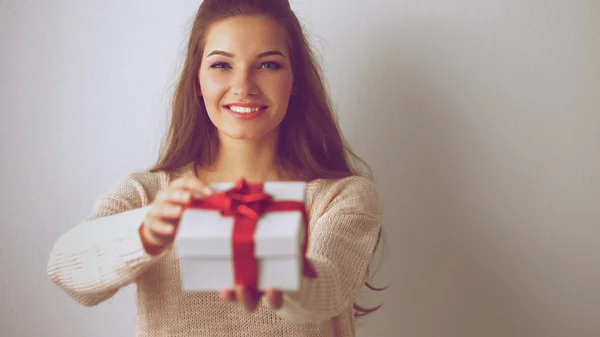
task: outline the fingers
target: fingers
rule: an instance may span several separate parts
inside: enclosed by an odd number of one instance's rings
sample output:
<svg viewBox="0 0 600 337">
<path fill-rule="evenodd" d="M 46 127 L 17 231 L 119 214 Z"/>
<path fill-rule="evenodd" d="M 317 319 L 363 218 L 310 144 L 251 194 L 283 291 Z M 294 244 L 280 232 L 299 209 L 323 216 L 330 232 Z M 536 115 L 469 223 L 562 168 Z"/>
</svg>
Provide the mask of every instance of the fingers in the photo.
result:
<svg viewBox="0 0 600 337">
<path fill-rule="evenodd" d="M 170 188 L 177 190 L 185 190 L 191 192 L 195 198 L 200 198 L 204 196 L 209 196 L 213 194 L 213 192 L 211 188 L 196 178 L 192 176 L 186 176 L 176 180 L 171 184 Z"/>
<path fill-rule="evenodd" d="M 144 228 L 146 239 L 151 245 L 163 245 L 171 242 L 175 234 L 176 226 L 183 210 L 183 206 L 166 203 L 162 203 L 158 202 L 150 209 L 144 222 Z"/>
<path fill-rule="evenodd" d="M 233 290 L 223 290 L 219 292 L 221 299 L 231 302 L 239 302 L 245 310 L 252 312 L 257 308 L 263 293 L 242 286 L 238 286 Z M 277 310 L 283 306 L 283 296 L 282 292 L 274 289 L 268 289 L 264 295 L 266 297 L 266 301 L 270 308 Z"/>
<path fill-rule="evenodd" d="M 232 302 L 232 301 L 236 301 L 236 293 L 232 290 L 223 290 L 221 291 L 220 292 L 220 297 L 224 300 Z"/>
<path fill-rule="evenodd" d="M 266 299 L 268 304 L 272 309 L 277 310 L 281 308 L 283 304 L 283 297 L 282 292 L 278 291 L 274 289 L 268 289 L 266 293 Z"/>
<path fill-rule="evenodd" d="M 244 309 L 250 312 L 254 311 L 258 306 L 261 296 L 261 295 L 258 291 L 250 289 L 246 287 L 242 286 L 236 286 L 235 291 L 235 295 L 237 299 L 240 303 Z"/>
<path fill-rule="evenodd" d="M 168 188 L 158 192 L 155 198 L 156 202 L 180 204 L 184 204 L 188 202 L 192 196 L 192 192 L 185 190 L 172 188 Z"/>
<path fill-rule="evenodd" d="M 163 246 L 169 244 L 173 240 L 175 232 L 176 226 L 173 222 L 163 221 L 155 219 L 150 218 L 145 221 L 142 229 L 144 236 L 145 241 L 152 246 Z"/>
<path fill-rule="evenodd" d="M 180 218 L 183 209 L 182 205 L 173 204 L 169 203 L 161 202 L 156 202 L 153 207 L 149 210 L 148 215 L 156 219 L 176 219 Z"/>
<path fill-rule="evenodd" d="M 189 202 L 191 198 L 201 198 L 213 194 L 213 191 L 206 185 L 193 176 L 185 176 L 172 182 L 169 187 L 158 192 L 154 199 L 153 204 L 146 217 L 142 231 L 144 241 L 152 246 L 163 246 L 169 244 L 173 241 L 179 221 L 182 215 L 185 205 Z"/>
</svg>

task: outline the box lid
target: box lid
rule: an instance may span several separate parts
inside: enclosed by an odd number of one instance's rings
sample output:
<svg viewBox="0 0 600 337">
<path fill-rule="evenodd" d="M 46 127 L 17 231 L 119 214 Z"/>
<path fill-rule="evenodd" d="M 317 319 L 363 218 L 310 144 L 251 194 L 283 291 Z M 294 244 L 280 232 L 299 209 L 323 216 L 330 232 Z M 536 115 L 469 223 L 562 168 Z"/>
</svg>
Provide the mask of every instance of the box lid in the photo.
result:
<svg viewBox="0 0 600 337">
<path fill-rule="evenodd" d="M 178 230 L 175 245 L 180 257 L 217 258 L 231 258 L 232 252 L 232 244 L 231 239 L 233 230 L 234 218 L 221 216 L 218 211 L 211 210 L 187 209 L 182 216 Z M 258 222 L 255 234 L 255 250 L 257 258 L 273 257 L 296 256 L 301 254 L 301 249 L 304 238 L 304 230 L 301 212 L 295 211 L 291 212 L 269 212 L 262 215 Z M 264 191 L 273 196 L 274 200 L 284 200 L 304 202 L 305 196 L 305 182 L 270 182 L 264 184 Z M 234 186 L 232 183 L 210 185 L 216 191 L 224 191 Z"/>
</svg>

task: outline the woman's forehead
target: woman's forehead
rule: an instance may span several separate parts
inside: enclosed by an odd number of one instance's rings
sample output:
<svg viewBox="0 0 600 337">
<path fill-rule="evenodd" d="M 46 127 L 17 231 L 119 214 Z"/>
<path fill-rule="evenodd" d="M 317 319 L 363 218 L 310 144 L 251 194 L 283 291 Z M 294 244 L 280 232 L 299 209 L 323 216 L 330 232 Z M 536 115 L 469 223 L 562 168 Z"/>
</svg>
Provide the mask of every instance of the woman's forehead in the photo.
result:
<svg viewBox="0 0 600 337">
<path fill-rule="evenodd" d="M 222 20 L 215 23 L 211 26 L 207 33 L 205 41 L 205 56 L 215 50 L 224 51 L 236 55 L 255 55 L 272 50 L 278 50 L 287 55 L 288 47 L 288 42 L 286 33 L 282 27 L 274 20 L 266 17 L 254 16 L 240 16 Z"/>
</svg>

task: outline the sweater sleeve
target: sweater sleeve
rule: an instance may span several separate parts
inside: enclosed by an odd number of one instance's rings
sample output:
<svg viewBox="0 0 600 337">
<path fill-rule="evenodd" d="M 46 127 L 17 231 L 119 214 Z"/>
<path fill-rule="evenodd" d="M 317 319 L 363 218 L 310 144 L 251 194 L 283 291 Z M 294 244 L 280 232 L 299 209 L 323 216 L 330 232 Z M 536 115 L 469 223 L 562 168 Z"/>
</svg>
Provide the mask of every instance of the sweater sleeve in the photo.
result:
<svg viewBox="0 0 600 337">
<path fill-rule="evenodd" d="M 379 234 L 381 206 L 374 184 L 365 178 L 354 177 L 345 179 L 334 188 L 324 192 L 324 196 L 317 197 L 321 200 L 332 200 L 313 224 L 310 235 L 307 256 L 317 271 L 317 279 L 302 278 L 300 290 L 296 292 L 285 292 L 283 307 L 277 311 L 278 315 L 291 322 L 299 324 L 323 322 L 339 314 L 352 305 L 361 287 L 368 278 L 368 269 Z"/>
<path fill-rule="evenodd" d="M 130 175 L 120 182 L 112 192 L 97 198 L 92 212 L 84 221 L 60 236 L 53 246 L 47 267 L 48 278 L 80 304 L 87 306 L 94 306 L 114 296 L 120 288 L 133 283 L 138 276 L 142 272 L 161 256 L 150 256 L 144 250 L 138 230 L 147 212 L 147 207 L 141 207 L 148 202 L 143 186 Z"/>
</svg>

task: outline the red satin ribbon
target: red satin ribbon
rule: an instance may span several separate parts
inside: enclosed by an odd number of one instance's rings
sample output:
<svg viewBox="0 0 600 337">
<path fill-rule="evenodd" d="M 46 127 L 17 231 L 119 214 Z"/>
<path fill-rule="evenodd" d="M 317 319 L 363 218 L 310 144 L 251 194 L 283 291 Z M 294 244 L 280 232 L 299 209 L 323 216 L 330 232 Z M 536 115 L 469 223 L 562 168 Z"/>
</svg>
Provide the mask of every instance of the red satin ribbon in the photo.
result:
<svg viewBox="0 0 600 337">
<path fill-rule="evenodd" d="M 262 214 L 269 212 L 286 212 L 297 211 L 301 212 L 305 236 L 302 247 L 304 274 L 308 277 L 314 277 L 309 266 L 306 256 L 308 241 L 308 218 L 304 203 L 295 201 L 274 201 L 272 196 L 264 192 L 262 184 L 249 184 L 241 178 L 232 189 L 201 199 L 192 199 L 185 207 L 195 209 L 218 210 L 222 216 L 234 216 L 234 224 L 232 240 L 232 246 L 235 284 L 248 286 L 249 288 L 258 289 L 258 262 L 255 256 L 255 244 L 254 235 L 258 220 Z"/>
</svg>

